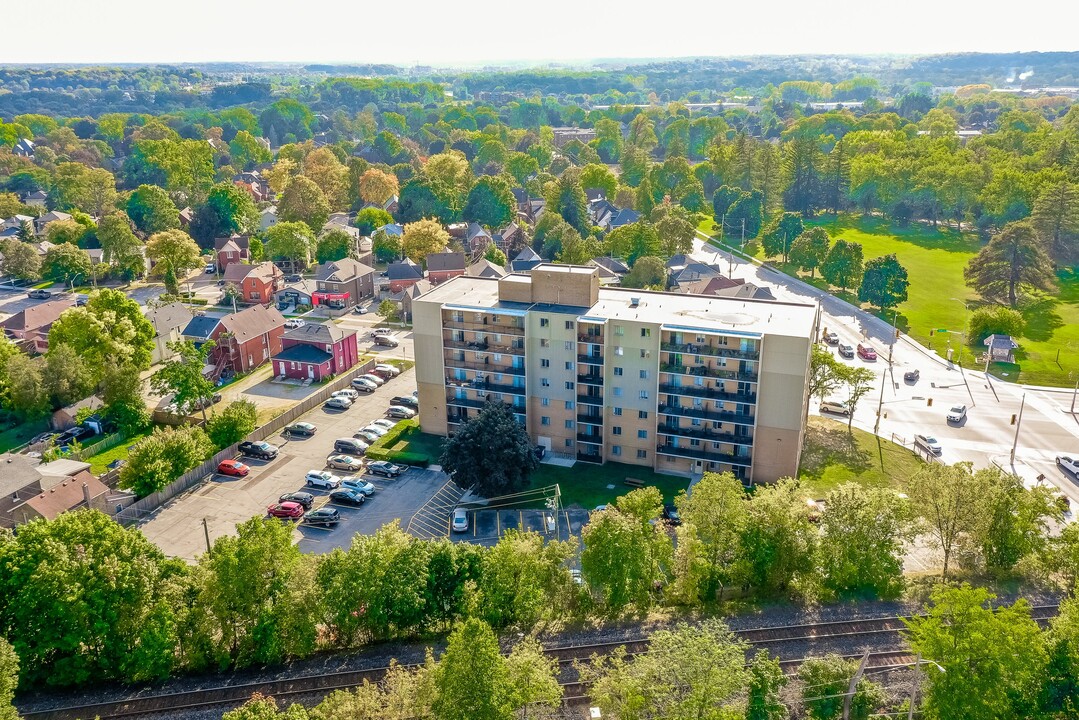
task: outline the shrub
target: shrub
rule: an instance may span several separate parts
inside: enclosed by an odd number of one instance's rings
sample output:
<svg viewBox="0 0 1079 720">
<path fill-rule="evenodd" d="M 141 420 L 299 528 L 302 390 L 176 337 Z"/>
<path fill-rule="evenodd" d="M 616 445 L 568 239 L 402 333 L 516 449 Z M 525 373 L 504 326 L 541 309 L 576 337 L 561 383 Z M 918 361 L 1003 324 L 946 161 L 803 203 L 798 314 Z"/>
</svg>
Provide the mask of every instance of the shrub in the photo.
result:
<svg viewBox="0 0 1079 720">
<path fill-rule="evenodd" d="M 992 334 L 1000 334 L 1018 336 L 1022 334 L 1025 324 L 1025 320 L 1019 311 L 1002 306 L 993 305 L 980 308 L 974 311 L 969 322 L 969 339 L 972 345 L 980 345 L 985 338 Z"/>
</svg>

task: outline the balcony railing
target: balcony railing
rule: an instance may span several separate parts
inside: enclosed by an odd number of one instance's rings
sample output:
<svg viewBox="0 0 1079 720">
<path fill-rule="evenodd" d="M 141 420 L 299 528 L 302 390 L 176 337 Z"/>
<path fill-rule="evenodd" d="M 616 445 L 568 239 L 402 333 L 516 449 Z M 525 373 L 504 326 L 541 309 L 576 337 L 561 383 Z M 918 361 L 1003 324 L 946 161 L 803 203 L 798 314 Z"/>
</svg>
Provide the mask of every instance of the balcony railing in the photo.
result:
<svg viewBox="0 0 1079 720">
<path fill-rule="evenodd" d="M 660 414 L 673 415 L 685 417 L 692 417 L 722 422 L 727 422 L 744 425 L 754 425 L 755 421 L 753 415 L 723 411 L 710 411 L 692 407 L 660 405 L 658 409 Z"/>
<path fill-rule="evenodd" d="M 709 442 L 718 442 L 741 445 L 752 446 L 754 441 L 752 436 L 718 432 L 699 427 L 679 427 L 663 424 L 659 424 L 656 431 L 661 434 L 700 439 Z"/>
<path fill-rule="evenodd" d="M 692 385 L 659 384 L 659 391 L 662 393 L 716 399 L 742 403 L 756 403 L 756 393 L 744 393 L 730 392 L 723 390 Z"/>
<path fill-rule="evenodd" d="M 452 368 L 458 368 L 483 372 L 490 374 L 507 374 L 517 376 L 524 376 L 526 371 L 524 367 L 516 367 L 483 362 L 476 362 L 449 357 L 445 359 L 445 366 Z"/>
<path fill-rule="evenodd" d="M 585 433 L 578 433 L 576 437 L 579 442 L 581 442 L 598 445 L 602 445 L 603 443 L 602 435 Z"/>
<path fill-rule="evenodd" d="M 582 354 L 578 356 L 578 362 L 587 364 L 602 365 L 603 363 L 603 359 L 602 355 Z"/>
<path fill-rule="evenodd" d="M 518 355 L 524 356 L 525 350 L 523 343 L 521 346 L 511 345 L 496 345 L 482 342 L 466 341 L 462 342 L 456 340 L 446 339 L 442 342 L 445 348 L 449 348 L 462 349 L 466 351 Z"/>
<path fill-rule="evenodd" d="M 578 461 L 600 464 L 602 464 L 602 454 L 599 452 L 592 453 L 579 451 L 576 456 Z"/>
<path fill-rule="evenodd" d="M 487 399 L 458 398 L 449 394 L 446 401 L 448 406 L 453 406 L 482 409 L 486 405 Z M 526 407 L 522 405 L 521 406 L 513 405 L 509 403 L 503 403 L 509 406 L 514 413 L 523 415 L 526 411 Z"/>
<path fill-rule="evenodd" d="M 603 404 L 603 397 L 599 395 L 578 394 L 578 403 L 591 405 L 602 406 Z"/>
<path fill-rule="evenodd" d="M 602 414 L 593 415 L 589 414 L 582 414 L 577 416 L 577 421 L 579 425 L 587 425 L 591 426 L 602 427 L 604 423 Z"/>
<path fill-rule="evenodd" d="M 752 463 L 752 458 L 730 454 L 707 452 L 700 448 L 684 447 L 676 447 L 669 445 L 661 445 L 656 447 L 659 454 L 669 455 L 707 461 L 717 462 L 734 466 L 749 467 Z"/>
<path fill-rule="evenodd" d="M 728 370 L 709 367 L 705 365 L 686 365 L 666 363 L 661 363 L 660 372 L 672 373 L 695 376 L 700 376 L 728 380 L 734 380 L 748 382 L 756 382 L 758 378 L 756 373 L 735 372 Z"/>
<path fill-rule="evenodd" d="M 578 383 L 583 384 L 602 386 L 604 383 L 602 374 L 596 373 L 578 374 L 577 379 Z"/>
<path fill-rule="evenodd" d="M 756 350 L 742 350 L 738 348 L 719 347 L 700 344 L 685 344 L 661 343 L 661 350 L 671 352 L 694 355 L 702 355 L 737 358 L 751 360 L 759 360 L 760 353 Z"/>
<path fill-rule="evenodd" d="M 598 344 L 602 345 L 604 342 L 604 338 L 602 334 L 596 334 L 578 333 L 578 342 L 592 344 Z"/>
<path fill-rule="evenodd" d="M 510 325 L 488 322 L 488 323 L 472 321 L 459 321 L 448 318 L 443 320 L 443 327 L 446 329 L 457 329 L 476 332 L 482 332 L 496 334 L 507 334 L 523 336 L 525 332 L 523 325 Z"/>
<path fill-rule="evenodd" d="M 526 389 L 523 385 L 519 386 L 502 384 L 472 380 L 458 380 L 447 378 L 445 384 L 449 387 L 457 387 L 487 392 L 502 393 L 507 393 L 524 396 L 526 393 Z"/>
</svg>

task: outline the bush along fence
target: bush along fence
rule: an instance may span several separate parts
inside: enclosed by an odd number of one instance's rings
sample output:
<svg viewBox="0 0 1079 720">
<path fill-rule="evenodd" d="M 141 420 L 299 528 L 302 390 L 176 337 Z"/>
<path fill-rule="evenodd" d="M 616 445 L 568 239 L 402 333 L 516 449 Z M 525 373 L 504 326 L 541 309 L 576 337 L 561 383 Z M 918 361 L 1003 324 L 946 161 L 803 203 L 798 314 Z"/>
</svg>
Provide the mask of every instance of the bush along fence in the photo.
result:
<svg viewBox="0 0 1079 720">
<path fill-rule="evenodd" d="M 115 521 L 125 525 L 136 524 L 171 499 L 205 481 L 212 475 L 221 461 L 234 458 L 237 453 L 238 443 L 220 451 L 196 467 L 190 470 L 162 489 L 138 500 L 114 516 Z M 381 360 L 370 360 L 336 378 L 300 403 L 254 430 L 246 439 L 253 441 L 265 440 L 279 432 L 298 418 L 326 401 L 332 393 L 350 386 L 352 379 L 368 372 Z"/>
<path fill-rule="evenodd" d="M 395 446 L 413 432 L 419 432 L 419 422 L 415 419 L 401 421 L 368 448 L 364 455 L 371 460 L 382 460 L 419 467 L 427 467 L 430 462 L 427 455 L 393 450 Z"/>
</svg>

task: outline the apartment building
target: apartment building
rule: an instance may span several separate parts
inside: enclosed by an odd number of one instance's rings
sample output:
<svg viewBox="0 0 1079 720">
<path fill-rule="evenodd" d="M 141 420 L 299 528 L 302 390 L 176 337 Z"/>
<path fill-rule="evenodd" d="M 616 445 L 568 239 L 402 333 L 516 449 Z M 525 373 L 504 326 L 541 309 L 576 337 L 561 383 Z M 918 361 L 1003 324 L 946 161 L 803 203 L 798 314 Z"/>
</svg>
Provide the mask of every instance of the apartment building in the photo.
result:
<svg viewBox="0 0 1079 720">
<path fill-rule="evenodd" d="M 490 398 L 509 404 L 534 441 L 550 451 L 585 463 L 622 462 L 679 474 L 731 471 L 746 482 L 770 482 L 797 472 L 808 407 L 809 356 L 820 317 L 819 305 L 651 292 L 600 286 L 597 267 L 540 264 L 529 273 L 495 278 L 460 276 L 440 285 L 413 301 L 414 331 L 422 430 L 446 436 L 481 409 Z"/>
</svg>

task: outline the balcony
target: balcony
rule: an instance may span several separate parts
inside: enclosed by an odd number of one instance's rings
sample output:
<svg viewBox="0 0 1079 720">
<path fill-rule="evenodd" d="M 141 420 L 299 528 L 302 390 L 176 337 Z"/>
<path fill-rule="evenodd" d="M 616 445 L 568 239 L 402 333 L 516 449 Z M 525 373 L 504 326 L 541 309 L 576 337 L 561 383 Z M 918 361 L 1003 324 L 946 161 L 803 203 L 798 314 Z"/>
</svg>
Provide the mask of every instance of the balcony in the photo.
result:
<svg viewBox="0 0 1079 720">
<path fill-rule="evenodd" d="M 577 399 L 579 404 L 583 404 L 599 406 L 603 406 L 603 397 L 600 395 L 578 394 Z"/>
<path fill-rule="evenodd" d="M 690 417 L 750 426 L 755 424 L 754 415 L 723 411 L 709 411 L 693 407 L 684 407 L 664 405 L 660 405 L 657 411 L 661 414 L 685 417 Z"/>
<path fill-rule="evenodd" d="M 750 467 L 752 463 L 752 458 L 747 456 L 740 456 L 729 454 L 707 452 L 700 448 L 684 447 L 676 447 L 669 445 L 659 445 L 656 452 L 660 454 L 713 462 L 742 467 Z"/>
<path fill-rule="evenodd" d="M 753 446 L 753 437 L 749 435 L 741 435 L 719 432 L 701 427 L 679 427 L 663 424 L 658 424 L 656 433 L 667 435 L 699 439 L 710 442 L 718 442 L 749 446 Z"/>
<path fill-rule="evenodd" d="M 526 394 L 526 389 L 523 384 L 519 386 L 472 380 L 458 380 L 447 378 L 445 384 L 449 387 L 456 387 L 494 393 L 506 393 L 523 396 Z"/>
<path fill-rule="evenodd" d="M 461 360 L 452 358 L 445 358 L 445 365 L 448 367 L 479 371 L 491 374 L 507 374 L 517 376 L 525 376 L 525 367 L 517 367 L 495 364 L 487 362 L 477 362 L 465 360 Z"/>
<path fill-rule="evenodd" d="M 601 386 L 604 384 L 603 375 L 599 373 L 589 373 L 585 374 L 577 375 L 577 382 L 580 384 L 594 385 Z"/>
<path fill-rule="evenodd" d="M 738 348 L 719 347 L 707 345 L 693 344 L 660 343 L 662 351 L 693 355 L 702 355 L 735 358 L 758 361 L 760 354 L 758 350 L 742 350 Z"/>
<path fill-rule="evenodd" d="M 734 393 L 723 390 L 692 385 L 659 384 L 660 393 L 715 399 L 743 403 L 756 403 L 756 393 Z"/>
<path fill-rule="evenodd" d="M 602 415 L 598 415 L 585 414 L 583 415 L 578 415 L 577 422 L 580 425 L 585 425 L 599 427 L 603 427 L 603 419 Z"/>
<path fill-rule="evenodd" d="M 590 344 L 597 344 L 602 345 L 604 342 L 604 338 L 602 334 L 598 334 L 578 333 L 578 342 Z"/>
<path fill-rule="evenodd" d="M 495 334 L 508 334 L 512 335 L 523 336 L 525 332 L 523 325 L 509 325 L 490 322 L 460 321 L 447 318 L 443 320 L 443 329 L 454 329 Z"/>
<path fill-rule="evenodd" d="M 587 354 L 578 355 L 578 362 L 587 364 L 600 365 L 604 364 L 602 355 Z"/>
<path fill-rule="evenodd" d="M 603 462 L 601 452 L 594 452 L 578 451 L 576 456 L 578 461 L 600 464 Z"/>
<path fill-rule="evenodd" d="M 666 363 L 661 363 L 660 368 L 661 372 L 707 377 L 726 380 L 733 380 L 745 382 L 757 382 L 757 373 L 736 372 L 723 369 L 709 367 L 705 365 L 686 365 Z"/>
<path fill-rule="evenodd" d="M 448 339 L 444 339 L 443 344 L 444 348 L 460 349 L 473 352 L 478 352 L 515 355 L 521 356 L 525 356 L 525 349 L 522 342 L 521 346 L 513 345 L 496 345 L 485 342 L 463 341 L 459 341 Z"/>
<path fill-rule="evenodd" d="M 448 423 L 458 425 L 465 423 L 469 419 L 467 415 L 455 412 L 449 411 L 447 414 L 447 419 Z"/>
<path fill-rule="evenodd" d="M 450 396 L 445 400 L 448 406 L 482 409 L 487 404 L 487 399 L 458 398 L 454 396 Z M 519 406 L 508 403 L 503 403 L 510 407 L 515 414 L 522 415 L 526 413 L 526 408 L 523 404 Z"/>
<path fill-rule="evenodd" d="M 578 433 L 576 437 L 579 442 L 582 442 L 597 445 L 603 445 L 602 434 L 582 433 Z"/>
</svg>

